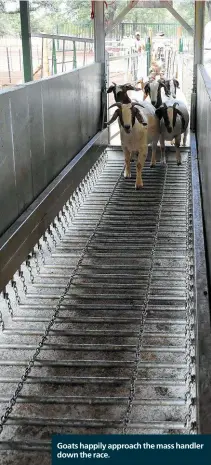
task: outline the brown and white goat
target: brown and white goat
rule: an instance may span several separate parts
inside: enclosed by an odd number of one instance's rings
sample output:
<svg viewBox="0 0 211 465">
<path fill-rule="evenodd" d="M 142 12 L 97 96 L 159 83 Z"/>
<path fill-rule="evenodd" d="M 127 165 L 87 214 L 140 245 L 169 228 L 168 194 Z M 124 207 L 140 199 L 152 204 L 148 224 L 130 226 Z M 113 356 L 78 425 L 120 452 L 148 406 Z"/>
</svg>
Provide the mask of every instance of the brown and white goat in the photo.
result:
<svg viewBox="0 0 211 465">
<path fill-rule="evenodd" d="M 142 174 L 142 170 L 144 166 L 146 160 L 148 148 L 147 125 L 147 119 L 141 111 L 137 106 L 142 106 L 134 102 L 127 104 L 123 104 L 118 102 L 110 106 L 110 108 L 117 106 L 117 108 L 109 122 L 107 124 L 109 125 L 113 122 L 118 118 L 119 118 L 120 133 L 121 143 L 124 154 L 125 159 L 125 163 L 124 178 L 131 178 L 130 162 L 131 154 L 133 151 L 137 152 L 136 171 L 136 177 L 135 188 L 140 189 L 143 185 Z"/>
</svg>

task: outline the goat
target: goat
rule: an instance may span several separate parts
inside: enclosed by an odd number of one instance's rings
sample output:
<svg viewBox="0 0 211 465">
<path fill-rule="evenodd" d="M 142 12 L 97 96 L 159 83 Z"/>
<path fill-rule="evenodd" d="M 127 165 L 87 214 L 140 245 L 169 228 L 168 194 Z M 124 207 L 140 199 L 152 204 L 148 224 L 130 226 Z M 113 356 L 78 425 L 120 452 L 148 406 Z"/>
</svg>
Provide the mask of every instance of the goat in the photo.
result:
<svg viewBox="0 0 211 465">
<path fill-rule="evenodd" d="M 165 95 L 162 96 L 162 102 L 164 103 L 168 103 L 169 99 L 176 99 L 175 101 L 179 102 L 177 103 L 184 102 L 183 103 L 187 108 L 187 103 L 186 99 L 184 95 L 180 89 L 179 81 L 177 79 L 173 78 L 171 79 L 165 79 L 165 84 L 168 90 L 170 95 L 169 96 Z M 188 133 L 188 126 L 186 130 L 184 133 L 182 139 L 183 139 L 182 146 L 186 146 L 187 137 Z M 174 140 L 172 140 L 170 145 L 174 145 Z"/>
<path fill-rule="evenodd" d="M 180 152 L 181 134 L 186 132 L 189 122 L 189 114 L 186 106 L 183 102 L 177 101 L 173 99 L 169 99 L 168 103 L 163 103 L 155 112 L 160 121 L 160 135 L 161 157 L 161 163 L 166 163 L 165 150 L 165 141 L 171 141 L 175 139 L 177 166 L 181 165 L 181 156 Z"/>
<path fill-rule="evenodd" d="M 164 80 L 158 79 L 160 80 L 152 79 L 147 82 L 144 87 L 144 100 L 149 96 L 151 100 L 152 105 L 156 108 L 159 108 L 162 104 L 161 89 L 164 88 L 165 93 L 168 97 L 170 95 Z"/>
<path fill-rule="evenodd" d="M 117 106 L 117 109 L 110 120 L 107 124 L 109 125 L 113 122 L 119 117 L 121 143 L 124 154 L 125 159 L 125 163 L 124 178 L 131 178 L 130 163 L 130 158 L 132 151 L 138 152 L 136 166 L 136 180 L 135 187 L 137 190 L 143 187 L 142 172 L 146 159 L 147 155 L 148 148 L 147 131 L 147 119 L 141 111 L 136 107 L 142 105 L 135 102 L 127 104 L 123 104 L 119 102 L 115 103 L 108 108 L 111 108 Z"/>
<path fill-rule="evenodd" d="M 135 102 L 142 106 L 142 111 L 146 118 L 147 118 L 148 124 L 147 128 L 148 144 L 152 144 L 152 148 L 151 167 L 154 167 L 156 164 L 156 150 L 159 138 L 159 120 L 155 114 L 155 108 L 148 102 L 144 102 L 135 100 L 137 101 Z M 130 84 L 120 85 L 117 86 L 114 82 L 112 87 L 111 85 L 106 93 L 113 92 L 115 100 L 118 104 L 118 102 L 125 104 L 133 103 L 127 94 L 127 90 L 136 90 L 134 91 L 140 90 Z M 120 127 L 120 121 L 119 124 Z"/>
<path fill-rule="evenodd" d="M 187 103 L 184 95 L 180 91 L 180 100 L 174 98 L 176 88 L 176 94 L 179 87 L 179 83 L 176 79 L 170 80 L 163 79 L 156 82 L 155 80 L 148 82 L 145 86 L 145 95 L 148 94 L 150 95 L 151 101 L 154 107 L 158 108 L 165 103 L 169 106 L 171 102 L 175 103 L 177 102 L 179 106 L 182 105 L 186 114 L 187 110 Z M 186 129 L 183 133 L 183 146 L 186 146 L 186 143 L 188 131 L 188 125 Z M 174 137 L 166 140 L 171 140 L 172 146 Z M 161 93 L 161 88 L 165 89 L 163 93 Z M 173 96 L 171 93 L 173 86 Z M 176 140 L 174 145 L 177 145 Z"/>
<path fill-rule="evenodd" d="M 136 91 L 140 91 L 141 89 L 142 88 L 137 88 L 128 83 L 121 85 L 117 85 L 117 84 L 113 82 L 111 86 L 108 88 L 107 93 L 109 93 L 113 92 L 115 101 L 118 102 L 122 103 L 127 104 L 131 103 L 131 100 L 127 94 L 127 91 L 131 90 Z"/>
<path fill-rule="evenodd" d="M 176 98 L 177 90 L 178 89 L 180 88 L 179 83 L 177 79 L 173 78 L 174 79 L 165 79 L 165 84 L 168 91 L 170 95 L 174 98 Z"/>
</svg>

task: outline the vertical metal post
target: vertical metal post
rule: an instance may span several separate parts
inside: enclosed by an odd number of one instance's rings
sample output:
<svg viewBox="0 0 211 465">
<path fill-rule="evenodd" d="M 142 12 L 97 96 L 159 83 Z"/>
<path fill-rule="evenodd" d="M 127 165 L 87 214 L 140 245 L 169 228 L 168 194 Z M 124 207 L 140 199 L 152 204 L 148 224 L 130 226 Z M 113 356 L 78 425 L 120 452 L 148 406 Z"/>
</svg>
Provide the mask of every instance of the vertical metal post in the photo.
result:
<svg viewBox="0 0 211 465">
<path fill-rule="evenodd" d="M 62 59 L 62 73 L 64 70 L 65 56 L 65 40 L 63 40 L 63 44 Z"/>
<path fill-rule="evenodd" d="M 9 81 L 11 84 L 11 72 L 10 67 L 9 52 L 8 47 L 6 47 L 7 59 L 8 67 L 8 71 Z"/>
<path fill-rule="evenodd" d="M 57 74 L 57 65 L 56 50 L 55 39 L 53 39 L 52 46 L 52 74 Z"/>
<path fill-rule="evenodd" d="M 104 16 L 104 2 L 102 1 L 95 1 L 94 4 L 94 46 L 95 58 L 95 62 L 99 62 L 104 63 L 105 61 L 105 37 Z"/>
<path fill-rule="evenodd" d="M 204 27 L 205 5 L 205 1 L 195 1 L 195 19 L 194 42 L 194 57 L 193 80 L 193 85 L 191 99 L 191 112 L 190 127 L 193 132 L 196 128 L 196 103 L 197 81 L 197 68 L 198 64 L 203 64 L 204 46 Z"/>
<path fill-rule="evenodd" d="M 76 69 L 77 68 L 77 64 L 76 49 L 76 44 L 74 40 L 73 42 L 73 69 Z"/>
<path fill-rule="evenodd" d="M 94 44 L 95 62 L 99 62 L 102 63 L 101 87 L 102 91 L 101 108 L 101 114 L 100 129 L 103 129 L 105 126 L 104 122 L 107 114 L 107 104 L 106 81 L 105 58 L 105 35 L 104 12 L 104 1 L 94 1 Z"/>
<path fill-rule="evenodd" d="M 29 12 L 29 1 L 21 0 L 20 3 L 20 12 L 21 28 L 22 46 L 23 58 L 24 78 L 25 82 L 33 81 L 32 60 L 31 39 L 30 23 Z"/>
</svg>

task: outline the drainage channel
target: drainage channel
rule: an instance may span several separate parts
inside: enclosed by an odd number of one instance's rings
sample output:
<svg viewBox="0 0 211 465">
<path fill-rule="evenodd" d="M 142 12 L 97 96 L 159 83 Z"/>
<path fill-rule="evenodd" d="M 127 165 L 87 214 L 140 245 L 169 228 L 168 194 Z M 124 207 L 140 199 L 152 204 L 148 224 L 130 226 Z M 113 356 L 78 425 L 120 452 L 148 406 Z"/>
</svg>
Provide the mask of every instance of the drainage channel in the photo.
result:
<svg viewBox="0 0 211 465">
<path fill-rule="evenodd" d="M 132 176 L 130 180 L 123 180 L 123 157 L 121 152 L 107 149 L 106 160 L 100 173 L 96 176 L 89 192 L 81 190 L 80 202 L 76 202 L 75 214 L 65 218 L 65 222 L 59 232 L 59 240 L 48 248 L 48 253 L 42 252 L 42 262 L 36 259 L 36 269 L 31 270 L 33 284 L 24 282 L 28 292 L 22 294 L 20 300 L 16 297 L 12 318 L 8 318 L 0 338 L 0 399 L 3 428 L 0 436 L 1 464 L 50 464 L 51 434 L 193 434 L 197 432 L 195 403 L 194 297 L 193 292 L 194 267 L 192 227 L 192 213 L 190 171 L 190 156 L 187 150 L 183 155 L 182 167 L 177 167 L 174 157 L 170 157 L 166 166 L 158 164 L 154 170 L 146 163 L 143 176 L 144 188 L 140 191 L 135 191 L 135 165 L 132 166 Z M 31 367 L 26 370 L 31 359 Z"/>
</svg>

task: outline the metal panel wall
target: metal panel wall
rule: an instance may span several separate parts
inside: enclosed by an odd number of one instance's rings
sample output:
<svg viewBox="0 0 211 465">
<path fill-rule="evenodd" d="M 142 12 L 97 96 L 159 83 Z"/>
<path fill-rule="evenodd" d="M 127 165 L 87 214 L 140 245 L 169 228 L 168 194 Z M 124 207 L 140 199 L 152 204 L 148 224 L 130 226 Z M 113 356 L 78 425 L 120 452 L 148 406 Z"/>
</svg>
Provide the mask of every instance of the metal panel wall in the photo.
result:
<svg viewBox="0 0 211 465">
<path fill-rule="evenodd" d="M 98 62 L 84 68 L 36 82 L 27 84 L 0 94 L 0 235 L 4 232 L 61 171 L 97 132 L 100 126 L 102 67 Z"/>
<path fill-rule="evenodd" d="M 205 228 L 208 251 L 209 269 L 211 273 L 211 80 L 206 71 L 203 65 L 199 65 L 197 72 L 197 135 L 198 153 L 202 193 L 203 209 L 205 224 Z"/>
</svg>

